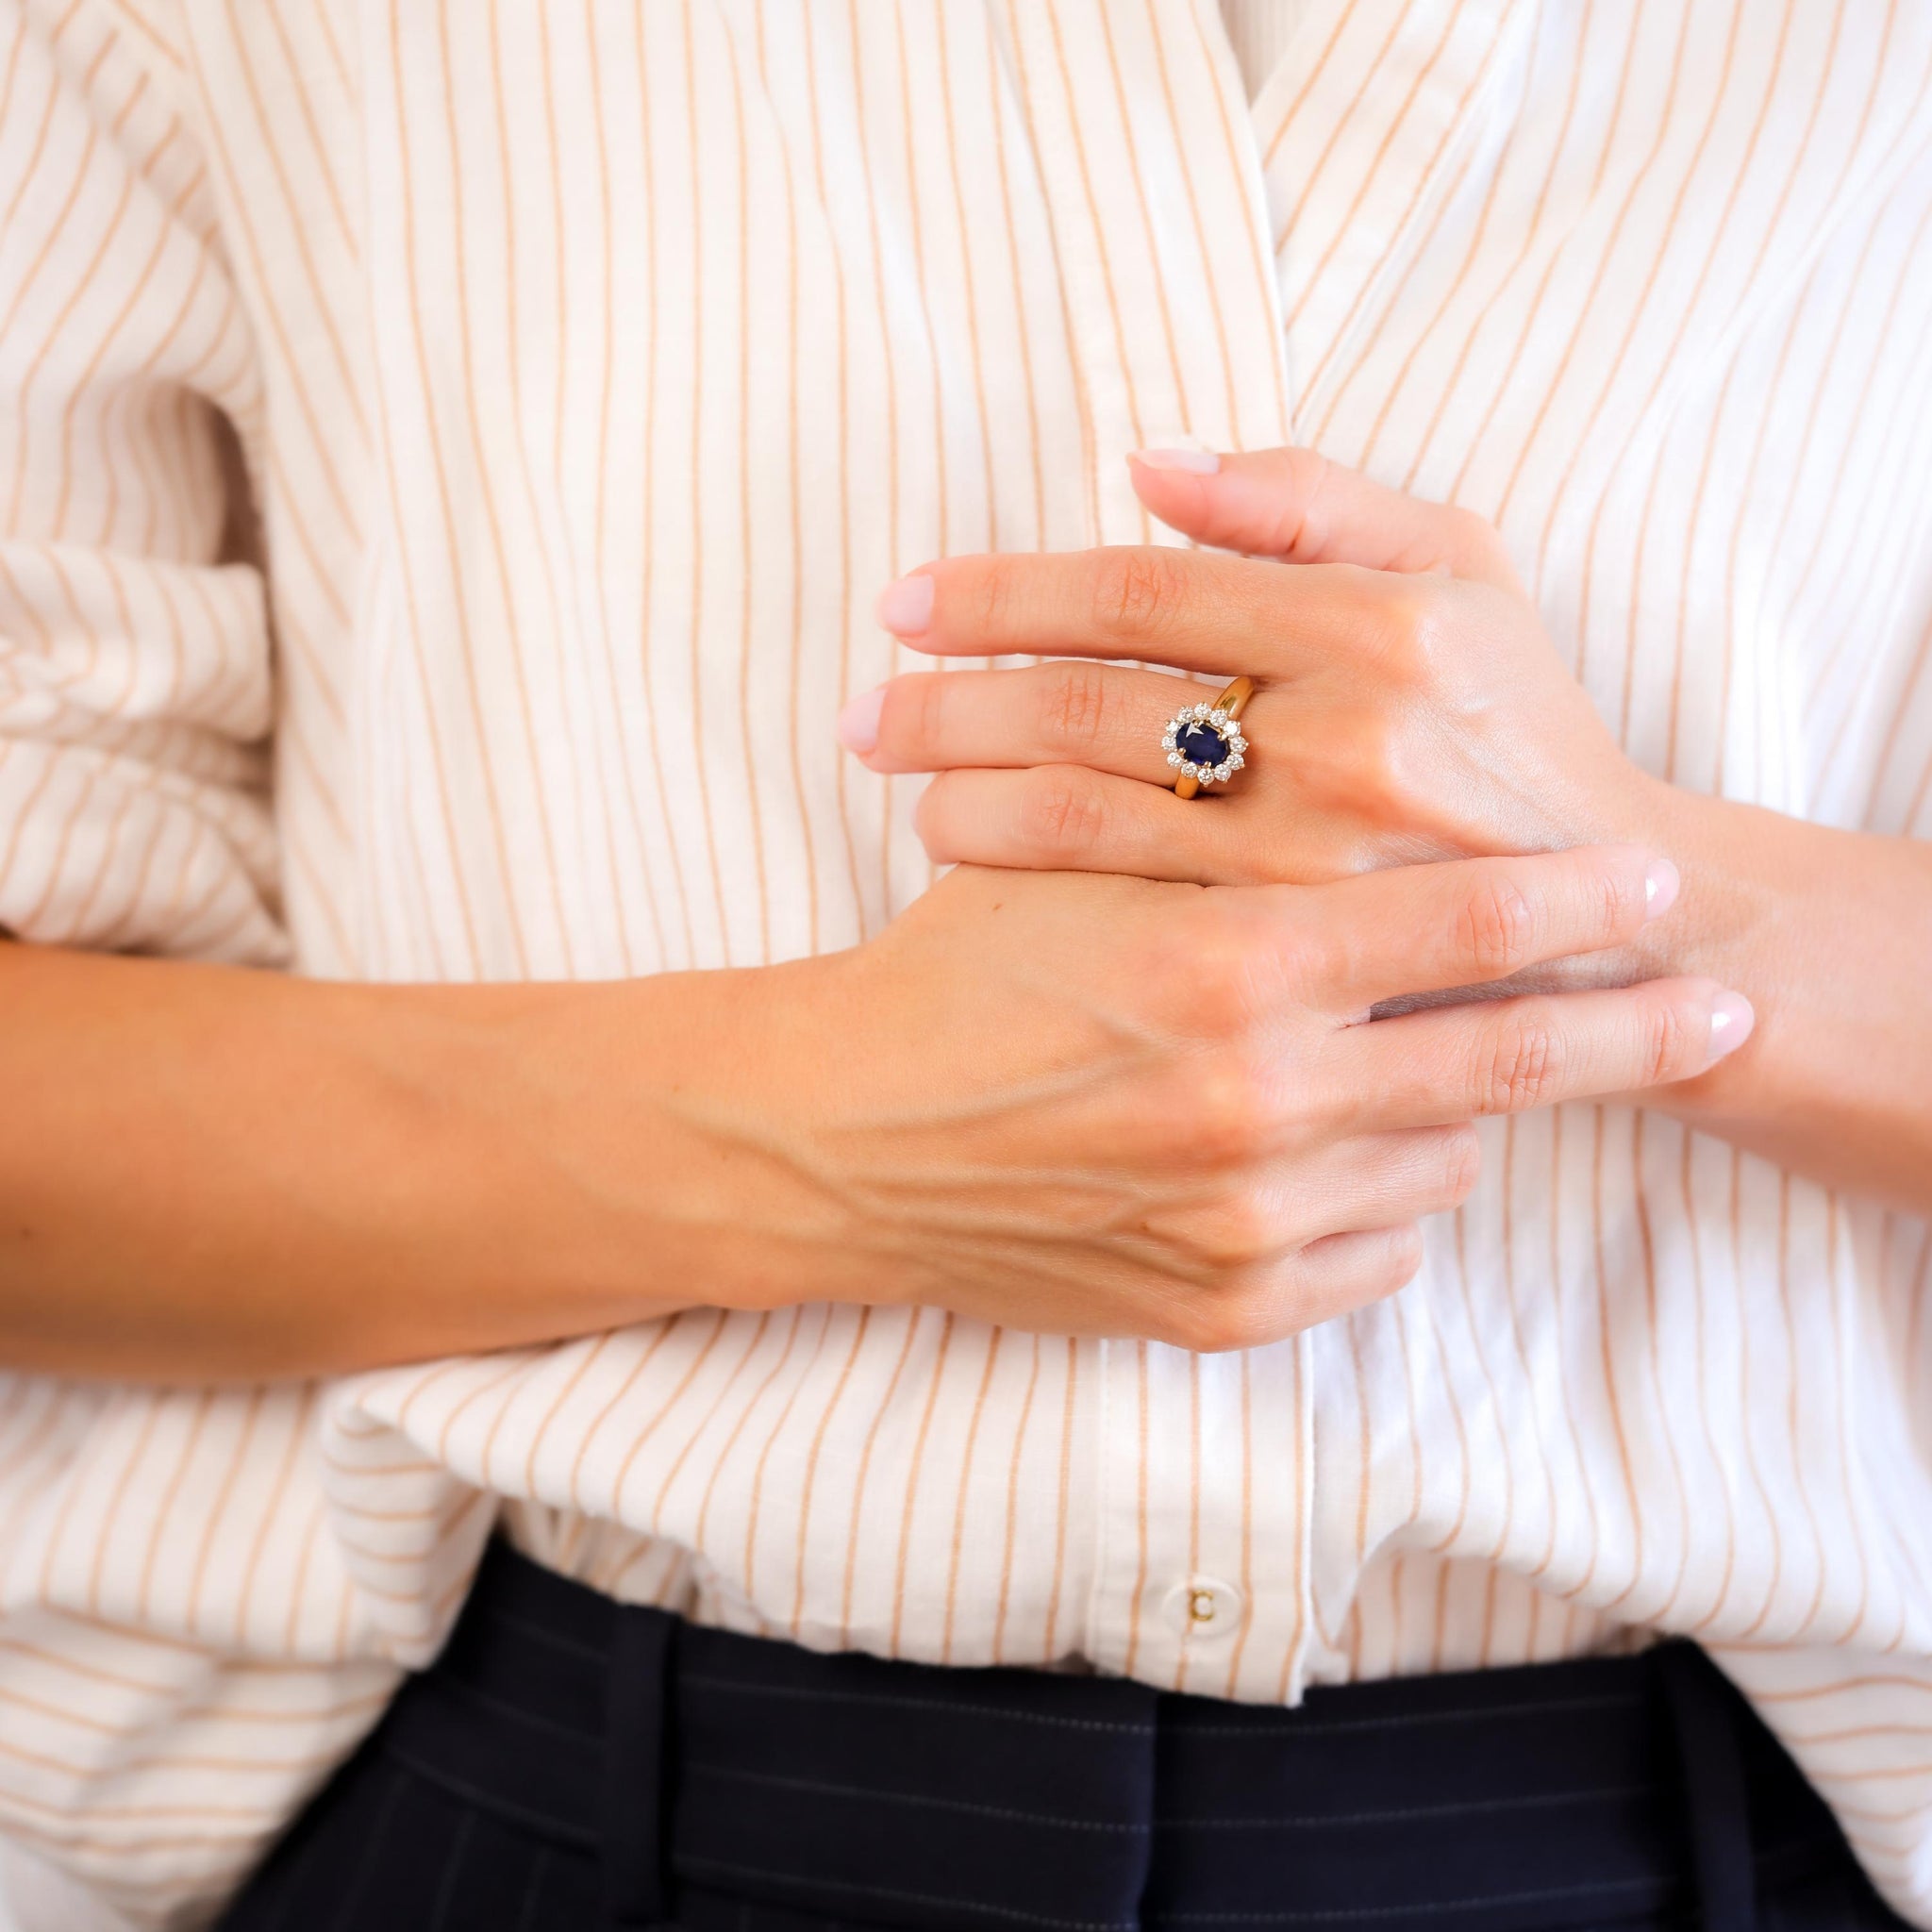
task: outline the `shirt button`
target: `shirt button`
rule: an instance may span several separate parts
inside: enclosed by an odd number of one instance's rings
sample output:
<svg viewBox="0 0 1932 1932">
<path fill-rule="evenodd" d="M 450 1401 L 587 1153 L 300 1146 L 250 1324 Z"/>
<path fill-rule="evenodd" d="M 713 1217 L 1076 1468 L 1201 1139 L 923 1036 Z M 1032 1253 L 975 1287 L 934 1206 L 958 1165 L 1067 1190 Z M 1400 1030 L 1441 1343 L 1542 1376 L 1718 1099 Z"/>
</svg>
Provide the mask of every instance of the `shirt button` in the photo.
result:
<svg viewBox="0 0 1932 1932">
<path fill-rule="evenodd" d="M 1203 1641 L 1231 1636 L 1239 1626 L 1242 1606 L 1241 1592 L 1211 1576 L 1193 1575 L 1168 1591 L 1162 1608 L 1171 1625 L 1191 1641 Z"/>
</svg>

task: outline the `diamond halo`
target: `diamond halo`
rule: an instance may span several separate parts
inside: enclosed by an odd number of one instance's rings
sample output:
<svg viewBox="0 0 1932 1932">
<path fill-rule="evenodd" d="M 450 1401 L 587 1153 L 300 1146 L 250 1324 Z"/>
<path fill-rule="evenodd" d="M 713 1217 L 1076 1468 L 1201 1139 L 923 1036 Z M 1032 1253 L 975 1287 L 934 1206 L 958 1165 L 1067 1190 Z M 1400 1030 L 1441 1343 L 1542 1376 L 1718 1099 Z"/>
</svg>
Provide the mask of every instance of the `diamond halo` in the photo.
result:
<svg viewBox="0 0 1932 1932">
<path fill-rule="evenodd" d="M 1248 741 L 1236 720 L 1224 708 L 1204 702 L 1182 708 L 1166 725 L 1161 741 L 1167 763 L 1177 778 L 1191 777 L 1201 786 L 1226 781 L 1243 766 Z"/>
</svg>

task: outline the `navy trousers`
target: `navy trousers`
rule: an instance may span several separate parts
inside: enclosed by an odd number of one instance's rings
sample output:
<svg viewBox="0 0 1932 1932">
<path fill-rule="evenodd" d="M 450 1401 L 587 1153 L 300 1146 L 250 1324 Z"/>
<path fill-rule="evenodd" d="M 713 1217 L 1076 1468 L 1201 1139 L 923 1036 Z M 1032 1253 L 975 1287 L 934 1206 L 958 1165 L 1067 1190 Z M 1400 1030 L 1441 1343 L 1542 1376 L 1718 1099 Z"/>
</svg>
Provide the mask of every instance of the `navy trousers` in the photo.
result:
<svg viewBox="0 0 1932 1932">
<path fill-rule="evenodd" d="M 1867 1886 L 1828 1812 L 1761 1724 L 1693 1645 L 1668 1642 L 1639 1656 L 1315 1690 L 1298 1710 L 1256 1709 L 1100 1677 L 902 1664 L 695 1629 L 662 1612 L 625 1607 L 494 1546 L 442 1657 L 408 1684 L 377 1729 L 294 1824 L 221 1923 L 228 1932 L 828 1932 L 832 1926 L 1068 1932 L 1302 1927 L 1346 1932 L 1541 1932 L 1590 1926 L 1633 1932 L 1876 1932 L 1902 1927 Z"/>
</svg>

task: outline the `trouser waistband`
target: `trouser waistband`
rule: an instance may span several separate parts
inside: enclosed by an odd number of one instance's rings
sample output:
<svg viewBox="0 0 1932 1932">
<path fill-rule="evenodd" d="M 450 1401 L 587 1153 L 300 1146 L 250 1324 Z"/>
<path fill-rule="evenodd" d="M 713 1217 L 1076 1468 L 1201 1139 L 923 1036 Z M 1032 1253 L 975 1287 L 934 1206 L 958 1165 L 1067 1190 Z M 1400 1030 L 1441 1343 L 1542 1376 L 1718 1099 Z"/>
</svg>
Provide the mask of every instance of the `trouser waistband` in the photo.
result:
<svg viewBox="0 0 1932 1932">
<path fill-rule="evenodd" d="M 621 1606 L 494 1544 L 444 1654 L 398 1697 L 373 1747 L 501 1819 L 598 1856 L 611 1926 L 729 1926 L 734 1903 L 941 1932 L 1033 1926 L 1043 1932 L 1138 1932 L 1138 1927 L 1374 1926 L 1382 1932 L 1510 1932 L 1695 1909 L 1709 1932 L 1750 1932 L 1757 1885 L 1846 1857 L 1831 1816 L 1746 1705 L 1693 1645 L 1667 1642 L 1639 1656 L 1317 1689 L 1294 1710 L 1239 1706 L 1123 1681 L 1006 1669 L 946 1669 L 840 1654 L 685 1625 L 667 1612 Z"/>
</svg>

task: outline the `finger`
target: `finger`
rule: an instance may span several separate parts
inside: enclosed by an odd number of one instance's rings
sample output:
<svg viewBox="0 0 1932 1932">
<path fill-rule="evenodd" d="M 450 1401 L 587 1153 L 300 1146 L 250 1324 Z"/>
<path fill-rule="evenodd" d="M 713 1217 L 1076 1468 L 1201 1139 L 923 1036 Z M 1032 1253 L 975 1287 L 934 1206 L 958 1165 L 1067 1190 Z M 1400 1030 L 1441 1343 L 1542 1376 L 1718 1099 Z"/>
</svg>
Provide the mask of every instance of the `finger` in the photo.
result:
<svg viewBox="0 0 1932 1932">
<path fill-rule="evenodd" d="M 1295 1189 L 1310 1203 L 1305 1211 L 1303 1241 L 1366 1230 L 1381 1229 L 1458 1208 L 1474 1190 L 1480 1172 L 1480 1144 L 1473 1125 L 1464 1124 L 1379 1132 L 1334 1142 L 1312 1162 L 1300 1162 Z"/>
<path fill-rule="evenodd" d="M 1244 1197 L 1242 1212 L 1232 1212 L 1224 1201 L 1206 1212 L 1213 1217 L 1189 1232 L 1195 1246 L 1237 1264 L 1283 1257 L 1328 1236 L 1385 1228 L 1457 1208 L 1472 1193 L 1480 1171 L 1480 1147 L 1474 1126 L 1466 1124 L 1373 1132 L 1332 1141 L 1314 1153 L 1301 1152 Z"/>
<path fill-rule="evenodd" d="M 1141 451 L 1128 458 L 1132 484 L 1146 508 L 1171 526 L 1207 544 L 1300 564 L 1342 563 L 1398 574 L 1441 572 L 1519 589 L 1516 575 L 1494 527 L 1473 512 L 1411 497 L 1339 465 L 1306 448 L 1285 447 L 1215 457 L 1192 451 Z"/>
<path fill-rule="evenodd" d="M 1356 1014 L 1385 999 L 1496 982 L 1535 964 L 1627 943 L 1649 919 L 1667 911 L 1678 891 L 1678 874 L 1670 862 L 1635 847 L 1605 846 L 1556 853 L 1438 862 L 1378 871 L 1316 887 L 1292 889 L 1281 897 L 1297 954 L 1312 961 L 1339 1013 Z"/>
<path fill-rule="evenodd" d="M 940 774 L 920 798 L 914 826 L 935 864 L 972 863 L 1017 870 L 1099 872 L 1191 884 L 1248 885 L 1266 882 L 1259 831 L 1251 822 L 1200 799 L 1183 802 L 1171 791 L 1076 765 L 1053 765 L 1020 771 L 953 770 Z"/>
<path fill-rule="evenodd" d="M 1346 1030 L 1336 1064 L 1338 1119 L 1354 1129 L 1437 1124 L 1537 1108 L 1573 1099 L 1639 1093 L 1699 1075 L 1749 1037 L 1753 1010 L 1741 996 L 1704 979 L 1670 979 L 1619 990 L 1487 1002 L 1378 1021 Z"/>
<path fill-rule="evenodd" d="M 1420 1230 L 1411 1223 L 1331 1234 L 1308 1243 L 1280 1265 L 1273 1284 L 1273 1312 L 1267 1323 L 1277 1337 L 1292 1334 L 1344 1314 L 1396 1291 L 1414 1277 L 1424 1253 Z"/>
<path fill-rule="evenodd" d="M 1164 725 L 1181 706 L 1214 698 L 1223 687 L 1197 684 L 1159 673 L 1091 663 L 1074 659 L 1022 669 L 907 675 L 891 681 L 846 709 L 840 722 L 841 740 L 874 771 L 899 773 L 941 771 L 962 766 L 988 769 L 1074 763 L 1168 786 L 1174 777 L 1160 741 Z"/>
<path fill-rule="evenodd" d="M 1464 1124 L 1364 1134 L 1331 1140 L 1315 1150 L 1301 1150 L 1246 1176 L 1236 1190 L 1148 1218 L 1146 1231 L 1219 1272 L 1266 1269 L 1330 1235 L 1383 1228 L 1456 1208 L 1468 1198 L 1478 1176 L 1481 1152 L 1474 1125 Z"/>
<path fill-rule="evenodd" d="M 1210 1288 L 1183 1290 L 1157 1324 L 1160 1338 L 1195 1352 L 1209 1353 L 1259 1346 L 1286 1338 L 1395 1291 L 1414 1276 L 1424 1256 L 1422 1237 L 1412 1223 L 1324 1237 L 1244 1276 Z"/>
<path fill-rule="evenodd" d="M 876 601 L 878 621 L 909 647 L 937 656 L 1003 657 L 1016 654 L 1139 660 L 1227 679 L 1238 675 L 1281 679 L 1350 655 L 1371 661 L 1389 651 L 1415 616 L 1393 593 L 1414 600 L 1413 587 L 1338 566 L 1289 573 L 1273 563 L 1172 546 L 1116 546 L 1064 553 L 963 556 L 938 559 L 888 586 Z"/>
<path fill-rule="evenodd" d="M 1291 1276 L 1307 1315 L 1301 1327 L 1340 1316 L 1396 1291 L 1412 1280 L 1424 1257 L 1421 1232 L 1412 1223 L 1338 1234 L 1312 1242 L 1295 1257 Z"/>
</svg>

